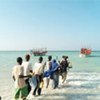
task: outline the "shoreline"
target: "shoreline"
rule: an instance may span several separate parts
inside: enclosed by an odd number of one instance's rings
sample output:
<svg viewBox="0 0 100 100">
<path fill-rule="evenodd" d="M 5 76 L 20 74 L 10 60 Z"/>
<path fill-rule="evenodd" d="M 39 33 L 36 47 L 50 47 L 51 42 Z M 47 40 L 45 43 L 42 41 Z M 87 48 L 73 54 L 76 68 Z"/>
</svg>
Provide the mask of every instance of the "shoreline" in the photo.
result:
<svg viewBox="0 0 100 100">
<path fill-rule="evenodd" d="M 91 94 L 92 89 L 89 89 L 87 92 L 86 90 L 82 88 L 83 89 L 79 89 L 78 87 L 71 89 L 70 90 L 71 85 L 67 83 L 68 84 L 65 84 L 60 87 L 56 89 L 45 89 L 41 90 L 43 91 L 41 95 L 42 96 L 37 96 L 37 95 L 32 97 L 31 99 L 26 99 L 29 100 L 100 100 L 100 95 L 97 93 L 96 92 L 92 93 Z"/>
<path fill-rule="evenodd" d="M 60 87 L 56 89 L 52 89 L 50 88 L 46 89 L 45 86 L 45 84 L 42 91 L 41 96 L 37 96 L 33 98 L 35 99 L 28 99 L 31 100 L 100 100 L 100 74 L 95 72 L 93 73 L 89 72 L 91 73 L 83 72 L 84 73 L 80 72 L 78 73 L 76 72 L 69 72 L 68 75 L 66 82 L 62 86 L 59 82 L 60 86 L 59 84 Z M 11 100 L 13 99 L 14 91 L 14 83 L 12 79 L 4 79 L 3 82 L 1 82 L 0 96 L 2 97 L 2 100 Z M 9 91 L 9 93 L 4 92 L 6 91 Z M 8 82 L 10 83 L 7 83 Z"/>
</svg>

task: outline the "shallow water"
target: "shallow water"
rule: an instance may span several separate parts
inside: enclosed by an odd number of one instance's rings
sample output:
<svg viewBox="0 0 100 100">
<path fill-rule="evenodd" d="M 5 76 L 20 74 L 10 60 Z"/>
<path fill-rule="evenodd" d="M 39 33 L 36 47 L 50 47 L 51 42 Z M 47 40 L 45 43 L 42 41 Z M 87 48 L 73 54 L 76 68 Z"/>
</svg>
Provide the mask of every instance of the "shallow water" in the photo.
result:
<svg viewBox="0 0 100 100">
<path fill-rule="evenodd" d="M 44 59 L 46 62 L 48 54 L 49 55 L 52 55 L 54 59 L 60 60 L 62 56 L 63 55 L 67 55 L 69 56 L 69 60 L 72 62 L 73 68 L 69 70 L 67 82 L 64 88 L 62 88 L 64 92 L 60 93 L 57 94 L 61 96 L 57 96 L 55 91 L 54 92 L 55 96 L 60 97 L 64 99 L 64 98 L 70 100 L 100 100 L 100 73 L 100 52 L 92 52 L 91 56 L 83 58 L 80 58 L 79 56 L 79 52 L 77 51 L 50 51 L 50 53 L 49 51 L 45 57 L 44 55 Z M 19 55 L 20 56 L 24 58 L 25 54 L 30 52 L 24 51 L 7 51 L 3 51 L 1 52 L 0 53 L 0 95 L 2 98 L 2 100 L 12 100 L 14 91 L 14 81 L 13 83 L 11 72 L 12 74 L 12 68 L 16 63 L 16 59 Z M 34 57 L 33 54 L 31 58 L 31 62 L 34 66 L 34 62 L 36 62 L 38 58 L 39 57 Z M 43 96 L 44 100 L 45 99 L 50 96 L 48 95 L 47 97 Z M 52 93 L 51 95 L 53 95 Z M 68 93 L 65 93 L 66 92 Z M 64 96 L 65 95 L 67 96 Z"/>
</svg>

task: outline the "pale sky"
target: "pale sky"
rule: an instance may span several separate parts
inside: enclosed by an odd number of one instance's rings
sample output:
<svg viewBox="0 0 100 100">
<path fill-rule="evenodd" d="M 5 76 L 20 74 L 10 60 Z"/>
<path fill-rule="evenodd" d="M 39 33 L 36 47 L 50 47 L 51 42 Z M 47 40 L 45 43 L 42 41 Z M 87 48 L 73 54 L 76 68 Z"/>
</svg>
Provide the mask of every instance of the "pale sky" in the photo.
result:
<svg viewBox="0 0 100 100">
<path fill-rule="evenodd" d="M 0 0 L 0 50 L 28 50 L 32 48 L 39 47 L 45 47 L 50 50 L 80 50 L 81 47 L 88 47 L 93 49 L 94 50 L 100 50 L 100 1 L 98 0 Z"/>
</svg>

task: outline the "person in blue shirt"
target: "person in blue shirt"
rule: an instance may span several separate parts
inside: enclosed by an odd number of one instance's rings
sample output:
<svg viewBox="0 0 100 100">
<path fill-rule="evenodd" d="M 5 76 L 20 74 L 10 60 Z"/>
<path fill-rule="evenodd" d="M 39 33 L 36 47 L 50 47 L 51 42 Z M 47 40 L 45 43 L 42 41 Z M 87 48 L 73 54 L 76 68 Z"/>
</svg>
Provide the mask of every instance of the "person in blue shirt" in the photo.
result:
<svg viewBox="0 0 100 100">
<path fill-rule="evenodd" d="M 54 89 L 58 87 L 59 83 L 59 72 L 58 71 L 59 65 L 56 61 L 55 58 L 52 62 L 51 73 L 52 71 L 51 76 L 52 80 L 53 78 L 54 84 L 54 88 L 53 86 Z"/>
<path fill-rule="evenodd" d="M 51 78 L 54 82 L 54 88 L 53 86 L 54 89 L 58 87 L 59 81 L 59 72 L 58 71 L 59 65 L 56 61 L 55 59 L 53 60 L 52 60 L 50 69 L 48 69 L 48 70 L 44 72 L 44 77 L 50 77 L 50 80 Z"/>
</svg>

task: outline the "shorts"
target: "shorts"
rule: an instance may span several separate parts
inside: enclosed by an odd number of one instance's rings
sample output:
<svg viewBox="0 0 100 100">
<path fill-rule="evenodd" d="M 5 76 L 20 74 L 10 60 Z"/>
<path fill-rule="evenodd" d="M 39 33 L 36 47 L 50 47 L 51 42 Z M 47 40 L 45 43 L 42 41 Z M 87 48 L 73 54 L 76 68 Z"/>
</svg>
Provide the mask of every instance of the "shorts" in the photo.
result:
<svg viewBox="0 0 100 100">
<path fill-rule="evenodd" d="M 14 95 L 15 100 L 17 100 L 19 98 L 23 98 L 27 97 L 28 93 L 28 87 L 26 86 L 22 88 L 16 88 L 15 91 L 15 97 Z"/>
</svg>

